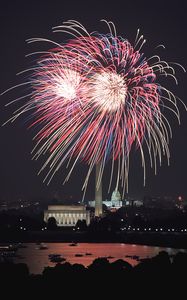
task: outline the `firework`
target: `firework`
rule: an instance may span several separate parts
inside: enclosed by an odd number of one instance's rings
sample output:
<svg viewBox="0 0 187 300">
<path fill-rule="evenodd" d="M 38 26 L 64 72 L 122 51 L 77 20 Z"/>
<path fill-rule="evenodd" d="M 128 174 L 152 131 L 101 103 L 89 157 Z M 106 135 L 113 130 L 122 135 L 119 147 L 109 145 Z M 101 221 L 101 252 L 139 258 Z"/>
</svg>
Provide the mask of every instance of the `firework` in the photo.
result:
<svg viewBox="0 0 187 300">
<path fill-rule="evenodd" d="M 30 39 L 27 43 L 40 42 L 47 42 L 53 45 L 49 51 L 37 52 L 30 54 L 38 57 L 35 66 L 23 72 L 29 74 L 29 80 L 18 86 L 28 85 L 32 89 L 29 94 L 22 97 L 27 99 L 26 103 L 16 111 L 9 121 L 13 121 L 28 112 L 32 117 L 31 127 L 35 126 L 37 130 L 35 137 L 36 145 L 33 151 L 33 158 L 37 159 L 42 155 L 47 153 L 48 157 L 39 173 L 47 168 L 47 173 L 44 179 L 49 183 L 61 166 L 66 163 L 69 169 L 65 182 L 68 180 L 76 164 L 81 161 L 86 163 L 89 169 L 82 189 L 86 189 L 90 175 L 95 165 L 100 164 L 100 169 L 97 185 L 99 186 L 107 162 L 111 161 L 111 177 L 109 181 L 109 190 L 114 174 L 114 165 L 117 164 L 116 187 L 121 183 L 124 191 L 128 189 L 129 156 L 133 146 L 140 151 L 145 180 L 145 146 L 148 153 L 151 166 L 156 170 L 157 163 L 161 163 L 163 154 L 167 159 L 169 164 L 169 139 L 172 133 L 170 125 L 166 117 L 163 113 L 163 108 L 171 110 L 180 121 L 176 96 L 158 83 L 159 75 L 170 76 L 177 82 L 174 68 L 156 55 L 148 59 L 140 52 L 145 41 L 138 31 L 133 47 L 128 40 L 117 35 L 114 23 L 103 20 L 108 25 L 109 33 L 105 34 L 100 34 L 96 32 L 89 34 L 85 28 L 77 21 L 70 20 L 54 28 L 54 32 L 66 33 L 70 36 L 66 43 L 60 44 L 45 39 L 37 38 Z M 16 99 L 11 102 L 16 102 L 20 99 Z"/>
</svg>

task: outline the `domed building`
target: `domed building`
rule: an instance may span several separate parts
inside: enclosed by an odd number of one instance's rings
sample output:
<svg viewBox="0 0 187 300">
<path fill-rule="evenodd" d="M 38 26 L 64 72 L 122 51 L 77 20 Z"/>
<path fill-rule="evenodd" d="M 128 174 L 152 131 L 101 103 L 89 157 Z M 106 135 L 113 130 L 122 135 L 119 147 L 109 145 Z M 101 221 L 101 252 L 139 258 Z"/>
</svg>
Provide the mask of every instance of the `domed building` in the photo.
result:
<svg viewBox="0 0 187 300">
<path fill-rule="evenodd" d="M 116 210 L 120 208 L 121 206 L 122 208 L 122 202 L 120 192 L 116 189 L 115 189 L 112 194 L 111 199 L 112 200 L 106 200 L 101 203 L 105 204 L 110 210 Z M 95 201 L 89 201 L 89 206 L 94 207 L 95 207 Z"/>
<path fill-rule="evenodd" d="M 121 207 L 122 205 L 121 197 L 120 192 L 116 189 L 115 189 L 112 194 L 111 198 L 112 206 L 115 207 L 119 207 L 117 206 Z"/>
</svg>

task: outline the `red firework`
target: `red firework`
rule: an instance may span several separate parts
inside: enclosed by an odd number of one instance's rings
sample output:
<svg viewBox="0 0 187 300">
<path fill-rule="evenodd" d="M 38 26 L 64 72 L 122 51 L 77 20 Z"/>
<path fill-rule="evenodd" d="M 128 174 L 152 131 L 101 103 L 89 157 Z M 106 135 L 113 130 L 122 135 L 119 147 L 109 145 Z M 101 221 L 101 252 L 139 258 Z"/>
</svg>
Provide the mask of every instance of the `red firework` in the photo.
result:
<svg viewBox="0 0 187 300">
<path fill-rule="evenodd" d="M 53 49 L 44 53 L 38 58 L 36 66 L 28 70 L 30 74 L 30 81 L 23 84 L 29 84 L 32 89 L 30 100 L 12 117 L 12 121 L 20 115 L 31 110 L 34 120 L 30 126 L 40 125 L 40 129 L 35 137 L 36 143 L 34 150 L 34 158 L 38 158 L 43 153 L 49 153 L 48 158 L 41 170 L 48 166 L 49 170 L 45 178 L 49 183 L 54 175 L 65 162 L 72 163 L 66 181 L 70 176 L 77 161 L 84 161 L 90 167 L 83 187 L 86 188 L 90 174 L 95 165 L 100 163 L 100 181 L 107 161 L 112 160 L 111 180 L 113 175 L 113 167 L 116 160 L 118 168 L 116 187 L 121 179 L 123 189 L 127 188 L 129 165 L 129 155 L 133 145 L 140 150 L 145 180 L 145 161 L 143 147 L 143 142 L 147 147 L 151 164 L 156 168 L 157 156 L 161 164 L 162 154 L 166 155 L 169 162 L 169 134 L 171 130 L 169 123 L 162 113 L 163 106 L 173 111 L 179 119 L 179 114 L 176 102 L 176 97 L 169 91 L 158 83 L 158 75 L 172 76 L 176 80 L 173 68 L 166 61 L 161 61 L 157 55 L 148 59 L 140 52 L 145 41 L 138 32 L 134 47 L 125 39 L 116 35 L 116 31 L 112 22 L 106 22 L 111 33 L 105 34 L 94 33 L 89 34 L 81 24 L 75 21 L 69 21 L 61 26 L 56 27 L 55 31 L 67 32 L 74 36 L 66 43 L 61 45 L 50 41 L 56 45 Z M 48 41 L 43 39 L 32 39 L 27 42 Z"/>
</svg>

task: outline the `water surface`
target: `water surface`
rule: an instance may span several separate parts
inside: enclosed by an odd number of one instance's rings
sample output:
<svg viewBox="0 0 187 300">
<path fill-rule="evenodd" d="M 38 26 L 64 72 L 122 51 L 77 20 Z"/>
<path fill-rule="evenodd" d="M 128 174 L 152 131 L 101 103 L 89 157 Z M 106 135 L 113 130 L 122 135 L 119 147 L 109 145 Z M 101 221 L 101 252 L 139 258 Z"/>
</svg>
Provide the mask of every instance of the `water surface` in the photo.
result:
<svg viewBox="0 0 187 300">
<path fill-rule="evenodd" d="M 161 251 L 167 251 L 169 255 L 174 255 L 180 251 L 186 252 L 186 250 L 181 249 L 167 248 L 163 247 L 147 246 L 130 244 L 116 243 L 79 243 L 75 246 L 70 246 L 70 243 L 45 243 L 47 249 L 41 250 L 39 245 L 32 243 L 27 243 L 25 248 L 21 248 L 17 251 L 20 258 L 15 258 L 15 262 L 22 262 L 27 264 L 31 273 L 35 274 L 39 274 L 43 272 L 44 267 L 56 265 L 50 261 L 48 255 L 53 253 L 62 255 L 62 257 L 72 264 L 77 263 L 87 266 L 91 264 L 93 260 L 99 257 L 108 257 L 110 262 L 120 259 L 126 260 L 128 262 L 133 266 L 140 262 L 136 260 L 126 256 L 137 256 L 141 259 L 155 256 Z M 76 254 L 80 254 L 83 256 L 76 256 Z M 86 255 L 89 253 L 91 255 Z"/>
</svg>

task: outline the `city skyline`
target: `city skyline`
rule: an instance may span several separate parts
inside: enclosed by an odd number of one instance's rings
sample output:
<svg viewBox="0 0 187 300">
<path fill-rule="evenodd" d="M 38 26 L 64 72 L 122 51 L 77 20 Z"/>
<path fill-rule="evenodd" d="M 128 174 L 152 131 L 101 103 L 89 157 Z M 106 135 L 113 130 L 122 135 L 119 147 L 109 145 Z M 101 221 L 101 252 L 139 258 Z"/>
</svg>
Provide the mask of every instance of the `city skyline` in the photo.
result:
<svg viewBox="0 0 187 300">
<path fill-rule="evenodd" d="M 20 81 L 16 77 L 16 73 L 28 67 L 29 61 L 23 57 L 33 50 L 25 43 L 25 39 L 32 37 L 43 37 L 50 38 L 51 34 L 51 27 L 57 25 L 68 18 L 77 19 L 92 30 L 94 29 L 94 23 L 104 17 L 118 24 L 120 34 L 124 33 L 132 43 L 135 38 L 137 28 L 140 27 L 142 35 L 150 41 L 144 47 L 145 56 L 151 56 L 156 45 L 163 44 L 166 46 L 166 50 L 159 50 L 159 54 L 168 61 L 174 61 L 187 67 L 186 58 L 187 42 L 185 32 L 186 24 L 184 7 L 170 4 L 169 19 L 165 17 L 167 11 L 167 6 L 163 4 L 160 14 L 159 23 L 151 23 L 151 18 L 155 19 L 157 15 L 151 8 L 151 4 L 148 6 L 137 7 L 138 14 L 131 20 L 129 13 L 132 9 L 131 4 L 127 5 L 126 18 L 121 14 L 119 6 L 114 12 L 111 5 L 107 6 L 107 13 L 102 6 L 99 12 L 94 9 L 95 15 L 90 18 L 90 12 L 81 13 L 83 5 L 77 3 L 77 11 L 71 12 L 67 4 L 64 12 L 60 13 L 60 5 L 54 9 L 51 4 L 46 4 L 46 14 L 42 14 L 42 21 L 41 23 L 42 6 L 39 6 L 36 11 L 34 5 L 30 4 L 30 8 L 25 6 L 21 6 L 12 4 L 11 11 L 8 5 L 4 5 L 1 15 L 1 28 L 3 29 L 2 40 L 4 47 L 1 49 L 3 58 L 1 72 L 2 81 L 0 93 Z M 81 198 L 82 175 L 85 171 L 85 167 L 82 164 L 77 167 L 73 176 L 65 186 L 61 186 L 64 179 L 63 169 L 48 187 L 42 183 L 43 175 L 36 176 L 42 161 L 35 162 L 31 160 L 30 152 L 34 145 L 32 142 L 33 132 L 25 128 L 24 121 L 20 119 L 12 125 L 7 125 L 1 128 L 1 139 L 2 143 L 1 152 L 1 171 L 0 175 L 1 181 L 0 199 L 12 197 L 17 197 L 21 194 L 31 196 L 48 196 L 56 191 L 63 194 L 71 194 L 73 189 L 73 194 Z M 129 194 L 136 195 L 156 194 L 181 195 L 187 196 L 187 190 L 185 177 L 186 167 L 186 152 L 187 148 L 186 135 L 187 131 L 186 122 L 186 111 L 179 102 L 179 109 L 181 113 L 181 126 L 178 126 L 176 118 L 170 116 L 170 121 L 173 132 L 173 138 L 170 142 L 171 161 L 171 166 L 167 167 L 166 160 L 163 161 L 163 166 L 158 168 L 158 174 L 156 177 L 153 171 L 148 166 L 147 171 L 146 188 L 143 187 L 142 170 L 138 161 L 136 152 L 131 156 L 132 166 L 130 173 L 129 188 Z M 186 85 L 185 87 L 186 75 L 181 70 L 176 68 L 179 85 L 175 86 L 171 80 L 167 80 L 168 87 L 186 103 Z M 1 124 L 10 116 L 13 110 L 2 106 L 15 98 L 14 93 L 8 94 L 1 96 Z M 94 194 L 94 175 L 87 190 L 87 198 Z M 103 180 L 104 182 L 103 187 L 108 179 L 106 173 Z"/>
</svg>

